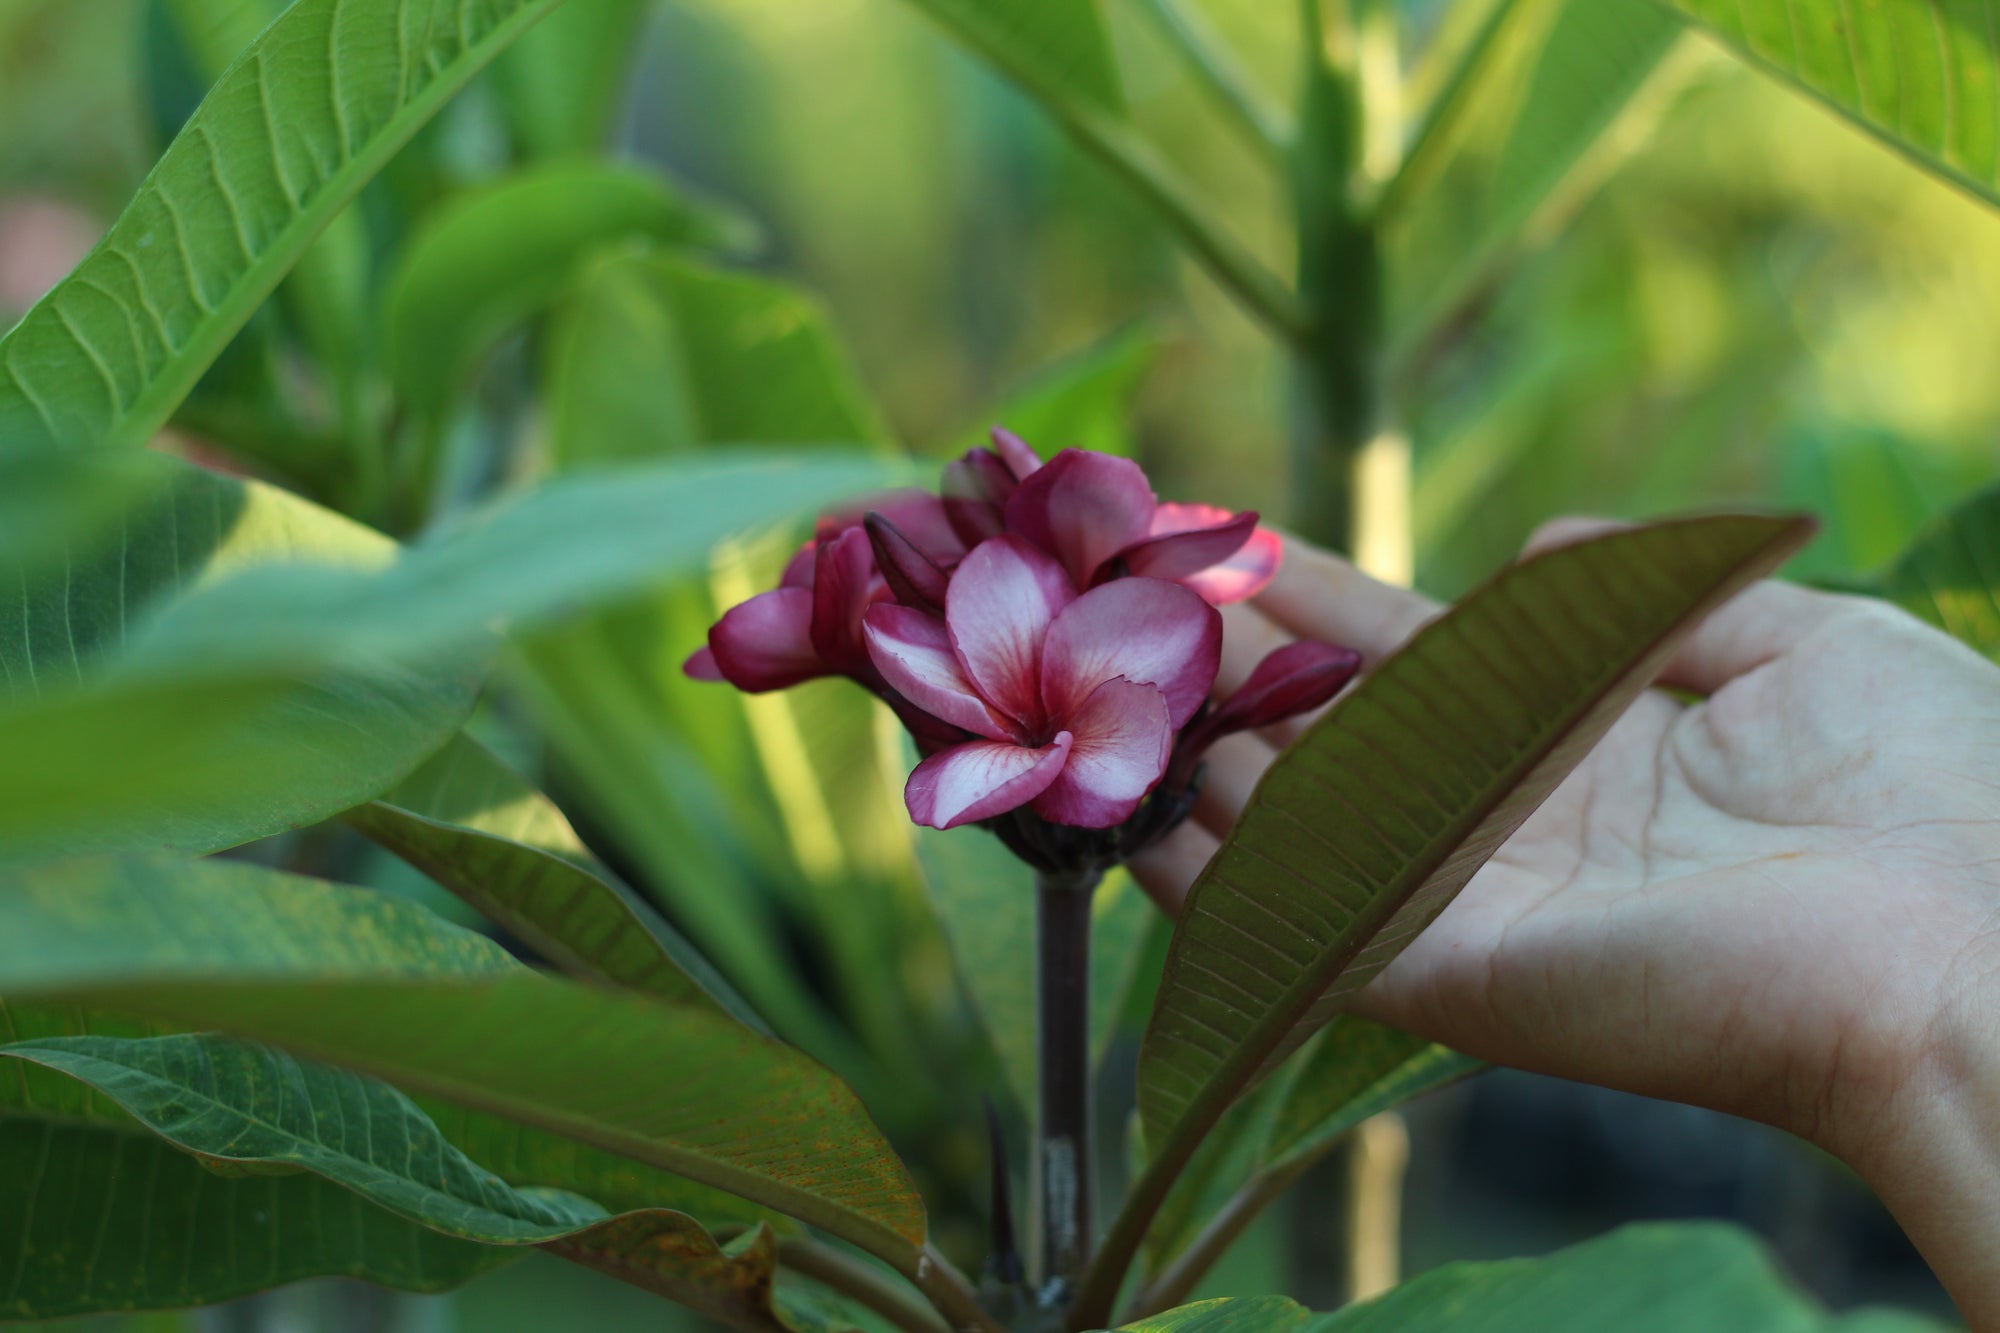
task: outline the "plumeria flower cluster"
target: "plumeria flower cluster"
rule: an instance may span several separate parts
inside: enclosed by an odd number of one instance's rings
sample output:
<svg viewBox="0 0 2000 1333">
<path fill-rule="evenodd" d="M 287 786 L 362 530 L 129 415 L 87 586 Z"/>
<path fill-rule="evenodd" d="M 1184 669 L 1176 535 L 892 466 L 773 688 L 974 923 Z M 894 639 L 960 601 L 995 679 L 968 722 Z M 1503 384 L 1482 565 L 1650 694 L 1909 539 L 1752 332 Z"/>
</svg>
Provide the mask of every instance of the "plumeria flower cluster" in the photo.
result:
<svg viewBox="0 0 2000 1333">
<path fill-rule="evenodd" d="M 907 727 L 923 757 L 906 784 L 911 819 L 936 829 L 983 823 L 1032 864 L 1054 871 L 1100 868 L 1126 859 L 1175 827 L 1191 808 L 1203 751 L 1224 734 L 1268 725 L 1327 702 L 1359 669 L 1357 654 L 1330 644 L 1299 641 L 1271 653 L 1227 701 L 1210 703 L 1224 632 L 1218 606 L 1252 597 L 1276 575 L 1283 545 L 1252 513 L 1159 501 L 1137 463 L 1105 454 L 1068 448 L 1045 464 L 1023 440 L 996 428 L 990 449 L 975 449 L 945 469 L 941 494 L 899 490 L 823 520 L 774 588 L 727 611 L 685 667 L 689 675 L 760 693 L 831 675 L 849 677 L 885 700 Z"/>
</svg>

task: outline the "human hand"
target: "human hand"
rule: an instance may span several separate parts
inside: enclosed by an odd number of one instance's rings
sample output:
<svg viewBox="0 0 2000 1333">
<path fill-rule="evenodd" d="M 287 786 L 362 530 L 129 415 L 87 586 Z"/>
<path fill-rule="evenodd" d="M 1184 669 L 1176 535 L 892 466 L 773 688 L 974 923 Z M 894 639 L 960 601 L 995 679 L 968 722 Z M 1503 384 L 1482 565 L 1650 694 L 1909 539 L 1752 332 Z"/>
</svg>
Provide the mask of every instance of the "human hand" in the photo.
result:
<svg viewBox="0 0 2000 1333">
<path fill-rule="evenodd" d="M 1882 603 L 1763 582 L 1712 614 L 1670 665 L 1661 682 L 1705 697 L 1690 703 L 1659 689 L 1642 696 L 1585 761 L 1438 918 L 1357 1000 L 1356 1011 L 1501 1064 L 1713 1107 L 1786 1127 L 1847 1160 L 1883 1193 L 1969 1313 L 2000 1308 L 2000 1189 L 2000 1157 L 2000 687 L 2000 670 L 1945 635 Z M 1280 577 L 1250 606 L 1229 608 L 1219 693 L 1227 694 L 1266 651 L 1294 635 L 1343 642 L 1379 662 L 1440 608 L 1419 595 L 1374 582 L 1336 558 L 1293 541 Z M 1133 867 L 1150 892 L 1173 912 L 1281 745 L 1311 722 L 1304 718 L 1268 735 L 1235 737 L 1214 748 L 1197 818 Z M 1540 546 L 1572 540 L 1597 526 L 1572 520 L 1545 532 Z"/>
</svg>

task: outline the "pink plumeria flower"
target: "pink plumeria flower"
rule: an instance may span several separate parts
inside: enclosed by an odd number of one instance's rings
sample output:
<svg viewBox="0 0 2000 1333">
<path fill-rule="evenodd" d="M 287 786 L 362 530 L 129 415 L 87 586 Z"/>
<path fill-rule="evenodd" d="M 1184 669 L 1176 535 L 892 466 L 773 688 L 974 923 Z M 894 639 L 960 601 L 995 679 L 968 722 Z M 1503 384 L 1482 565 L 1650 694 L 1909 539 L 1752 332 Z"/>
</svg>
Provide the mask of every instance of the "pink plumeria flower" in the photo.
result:
<svg viewBox="0 0 2000 1333">
<path fill-rule="evenodd" d="M 969 734 L 969 738 L 922 761 L 907 782 L 906 801 L 914 822 L 939 829 L 983 821 L 1026 805 L 1053 824 L 1106 829 L 1129 819 L 1166 772 L 1175 733 L 1201 708 L 1216 675 L 1223 627 L 1216 609 L 1179 584 L 1151 578 L 1122 578 L 1080 595 L 1059 562 L 1021 537 L 1002 534 L 975 547 L 951 574 L 944 618 L 891 602 L 874 605 L 863 618 L 868 649 L 883 679 L 913 706 Z"/>
<path fill-rule="evenodd" d="M 1275 533 L 1259 527 L 1256 512 L 1236 513 L 1210 505 L 1159 503 L 1142 469 L 1130 460 L 1068 448 L 1016 485 L 1004 501 L 1005 528 L 1056 556 L 1077 588 L 1086 589 L 1128 575 L 1178 581 L 1192 588 L 1214 605 L 1246 600 L 1267 586 L 1282 561 L 1282 543 Z"/>
</svg>

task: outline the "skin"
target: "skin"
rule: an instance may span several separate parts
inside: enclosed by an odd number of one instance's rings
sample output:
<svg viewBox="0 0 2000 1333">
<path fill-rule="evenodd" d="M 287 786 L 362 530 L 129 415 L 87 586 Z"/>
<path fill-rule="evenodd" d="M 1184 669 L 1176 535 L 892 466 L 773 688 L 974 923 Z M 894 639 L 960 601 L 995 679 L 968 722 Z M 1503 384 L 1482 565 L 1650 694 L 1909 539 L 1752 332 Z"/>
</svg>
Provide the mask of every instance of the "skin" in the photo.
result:
<svg viewBox="0 0 2000 1333">
<path fill-rule="evenodd" d="M 1720 609 L 1696 632 L 1661 681 L 1703 697 L 1692 703 L 1657 690 L 1641 697 L 1589 757 L 1442 914 L 1358 999 L 1356 1010 L 1491 1062 L 1714 1108 L 1784 1127 L 1849 1163 L 1889 1205 L 1978 1333 L 2000 1332 L 2000 670 L 1953 639 L 1882 603 L 1763 582 Z M 1264 653 L 1293 637 L 1332 640 L 1380 661 L 1441 608 L 1416 593 L 1374 582 L 1337 558 L 1291 539 L 1282 573 L 1253 604 L 1229 608 L 1219 696 L 1237 687 Z M 1308 718 L 1216 746 L 1197 817 L 1133 867 L 1155 900 L 1174 913 L 1277 750 L 1312 721 Z M 1539 534 L 1530 551 L 1599 531 L 1602 523 L 1566 519 Z"/>
</svg>

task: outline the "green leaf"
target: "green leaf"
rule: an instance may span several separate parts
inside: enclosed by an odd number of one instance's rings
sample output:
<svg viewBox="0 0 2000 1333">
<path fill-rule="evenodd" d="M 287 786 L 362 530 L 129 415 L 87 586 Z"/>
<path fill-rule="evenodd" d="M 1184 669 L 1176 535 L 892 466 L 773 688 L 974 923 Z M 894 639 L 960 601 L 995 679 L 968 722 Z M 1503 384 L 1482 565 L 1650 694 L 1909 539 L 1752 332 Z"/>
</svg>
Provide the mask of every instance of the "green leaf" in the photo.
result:
<svg viewBox="0 0 2000 1333">
<path fill-rule="evenodd" d="M 1260 1156 L 1264 1163 L 1287 1167 L 1318 1155 L 1363 1120 L 1482 1068 L 1478 1061 L 1398 1030 L 1345 1014 L 1333 1020 L 1303 1053 L 1278 1102 Z"/>
<path fill-rule="evenodd" d="M 1153 1161 L 1104 1250 L 1104 1272 L 1140 1241 L 1147 1216 L 1200 1141 L 1234 1100 L 1333 1016 L 1433 918 L 1589 750 L 1647 684 L 1704 614 L 1780 562 L 1812 532 L 1805 520 L 1728 516 L 1658 523 L 1552 551 L 1507 569 L 1424 629 L 1377 668 L 1270 767 L 1230 835 L 1190 891 L 1139 1062 L 1139 1107 Z M 1100 1277 L 1089 1295 L 1109 1302 Z"/>
<path fill-rule="evenodd" d="M 550 361 L 551 451 L 561 466 L 692 451 L 709 442 L 770 445 L 830 441 L 880 442 L 889 434 L 863 391 L 820 303 L 792 286 L 646 250 L 635 250 L 603 258 L 581 277 L 558 318 Z"/>
<path fill-rule="evenodd" d="M 575 976 L 606 981 L 670 1001 L 710 1008 L 758 1027 L 760 1022 L 720 977 L 667 922 L 596 862 L 555 805 L 482 746 L 462 733 L 386 796 L 348 813 L 347 821 L 454 892 L 541 954 Z"/>
<path fill-rule="evenodd" d="M 1761 1241 L 1740 1228 L 1714 1223 L 1632 1225 L 1544 1258 L 1443 1265 L 1381 1296 L 1330 1314 L 1314 1315 L 1281 1296 L 1228 1299 L 1198 1303 L 1122 1326 L 1133 1333 L 1397 1333 L 1447 1327 L 1454 1333 L 1509 1333 L 1529 1327 L 1540 1333 L 1684 1333 L 1698 1329 L 1754 1329 L 1761 1333 L 1811 1333 L 1846 1326 L 1841 1318 L 1827 1314 L 1777 1271 Z"/>
<path fill-rule="evenodd" d="M 1115 53 L 1099 0 L 909 0 L 916 8 L 1039 100 L 1060 105 L 1076 102 L 1098 111 L 1122 112 L 1123 99 Z"/>
<path fill-rule="evenodd" d="M 1989 658 L 2000 662 L 2000 488 L 1991 488 L 1936 519 L 1905 552 L 1875 578 L 1869 588 L 1965 642 Z"/>
<path fill-rule="evenodd" d="M 228 1179 L 313 1173 L 411 1221 L 450 1236 L 494 1246 L 538 1245 L 602 1268 L 614 1257 L 622 1271 L 662 1294 L 738 1327 L 784 1328 L 770 1302 L 777 1253 L 770 1230 L 759 1226 L 736 1254 L 726 1253 L 699 1223 L 684 1213 L 652 1209 L 613 1219 L 593 1201 L 556 1191 L 514 1188 L 455 1148 L 410 1097 L 378 1081 L 214 1034 L 189 1034 L 136 1039 L 88 1036 L 31 1040 L 0 1047 L 0 1054 L 69 1076 L 108 1097 L 144 1127 Z M 144 1249 L 99 1251 L 96 1266 L 144 1268 Z M 270 1229 L 291 1231 L 279 1217 Z"/>
<path fill-rule="evenodd" d="M 628 89 L 630 67 L 642 50 L 650 0 L 595 0 L 566 7 L 532 30 L 494 64 L 493 75 L 500 102 L 517 145 L 527 154 L 540 159 L 592 153 L 605 149 Z"/>
<path fill-rule="evenodd" d="M 1012 389 L 953 442 L 952 454 L 987 445 L 992 426 L 1006 426 L 1047 456 L 1066 446 L 1129 457 L 1137 451 L 1130 410 L 1138 389 L 1159 355 L 1164 340 L 1144 325 L 1128 328 L 1076 353 Z"/>
<path fill-rule="evenodd" d="M 15 873 L 0 900 L 0 994 L 38 1000 L 68 1000 L 194 1027 L 213 1027 L 387 1079 L 402 1087 L 621 1154 L 798 1216 L 913 1271 L 925 1232 L 924 1211 L 903 1167 L 845 1086 L 810 1061 L 709 1012 L 542 977 L 514 962 L 497 946 L 399 901 L 238 864 L 128 858 L 61 864 Z"/>
<path fill-rule="evenodd" d="M 494 56 L 560 0 L 298 0 L 220 79 L 97 249 L 0 341 L 0 433 L 50 448 L 104 443 L 136 446 L 149 438 L 323 228 L 409 137 Z"/>
<path fill-rule="evenodd" d="M 557 299 L 593 251 L 628 238 L 649 238 L 666 243 L 740 249 L 751 230 L 749 224 L 711 204 L 695 201 L 653 172 L 594 161 L 563 161 L 534 166 L 466 193 L 435 212 L 409 242 L 387 284 L 382 306 L 386 361 L 397 388 L 416 415 L 435 423 L 469 382 L 483 355 L 506 333 Z M 833 433 L 819 438 L 856 438 Z"/>
<path fill-rule="evenodd" d="M 1391 266 L 1392 305 L 1400 344 L 1434 326 L 1532 233 L 1547 233 L 1554 217 L 1574 211 L 1641 136 L 1618 129 L 1625 117 L 1648 115 L 1661 99 L 1642 94 L 1683 32 L 1682 25 L 1646 0 L 1521 0 L 1499 26 L 1459 94 L 1468 100 L 1457 118 L 1468 125 L 1435 183 L 1410 186 L 1407 216 L 1399 216 Z M 1427 154 L 1420 148 L 1408 169 L 1423 172 Z"/>
<path fill-rule="evenodd" d="M 137 471 L 149 494 L 125 507 L 95 541 L 74 538 L 60 564 L 10 571 L 21 596 L 0 604 L 0 847 L 15 856 L 145 846 L 209 852 L 326 818 L 391 786 L 457 729 L 474 701 L 479 673 L 464 663 L 424 673 L 377 662 L 365 670 L 255 673 L 149 670 L 134 661 L 127 629 L 174 594 L 272 559 L 291 558 L 376 569 L 393 557 L 393 544 L 379 534 L 274 488 L 155 458 Z M 91 476 L 104 456 L 78 454 L 76 466 Z"/>
<path fill-rule="evenodd" d="M 2000 17 L 1990 0 L 1886 0 L 1857 6 L 1841 0 L 1656 0 L 1665 7 L 1695 21 L 1737 55 L 1824 103 L 1917 165 L 1992 203 L 2000 203 L 2000 44 Z"/>
</svg>

